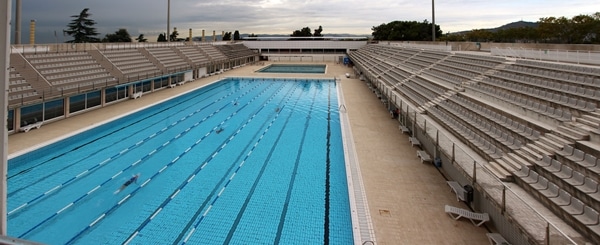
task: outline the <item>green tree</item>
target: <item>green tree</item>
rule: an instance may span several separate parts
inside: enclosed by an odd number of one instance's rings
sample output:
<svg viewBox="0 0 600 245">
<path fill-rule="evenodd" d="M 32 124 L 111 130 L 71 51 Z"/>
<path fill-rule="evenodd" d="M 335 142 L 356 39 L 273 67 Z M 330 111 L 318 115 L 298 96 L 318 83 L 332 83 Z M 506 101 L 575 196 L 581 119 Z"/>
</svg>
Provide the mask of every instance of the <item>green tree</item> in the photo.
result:
<svg viewBox="0 0 600 245">
<path fill-rule="evenodd" d="M 166 35 L 164 33 L 162 33 L 160 34 L 159 35 L 157 39 L 157 42 L 167 42 Z"/>
<path fill-rule="evenodd" d="M 426 20 L 422 22 L 412 21 L 393 21 L 386 24 L 385 23 L 378 26 L 372 27 L 372 34 L 375 40 L 385 40 L 408 41 L 428 41 L 432 40 L 432 24 Z M 436 37 L 442 37 L 442 32 L 438 25 L 435 26 Z"/>
<path fill-rule="evenodd" d="M 318 29 L 315 29 L 314 32 L 313 36 L 316 37 L 322 37 L 322 34 L 321 34 L 323 30 L 322 26 L 319 26 Z"/>
<path fill-rule="evenodd" d="M 175 30 L 170 34 L 169 39 L 171 42 L 178 41 L 178 38 L 177 38 L 179 34 L 177 30 Z"/>
<path fill-rule="evenodd" d="M 99 38 L 94 37 L 98 35 L 96 28 L 92 27 L 97 23 L 95 21 L 89 18 L 92 15 L 88 12 L 90 8 L 86 8 L 81 11 L 79 15 L 70 16 L 74 19 L 67 25 L 68 29 L 63 31 L 66 34 L 73 37 L 73 40 L 65 41 L 68 43 L 80 43 L 99 42 Z"/>
<path fill-rule="evenodd" d="M 132 42 L 132 40 L 127 30 L 123 28 L 121 28 L 113 34 L 105 34 L 107 35 L 103 38 L 102 42 L 109 42 L 113 43 L 118 42 Z"/>
<path fill-rule="evenodd" d="M 291 37 L 310 37 L 312 36 L 311 29 L 309 27 L 305 27 L 300 30 L 296 30 L 292 33 Z"/>
<path fill-rule="evenodd" d="M 137 40 L 139 42 L 147 42 L 147 40 L 144 36 L 144 34 L 139 34 L 139 36 L 134 40 Z"/>
<path fill-rule="evenodd" d="M 231 40 L 231 32 L 225 32 L 222 38 L 223 41 L 227 41 Z"/>
<path fill-rule="evenodd" d="M 238 30 L 235 30 L 233 36 L 233 40 L 240 40 L 241 38 L 240 39 L 240 34 Z"/>
</svg>

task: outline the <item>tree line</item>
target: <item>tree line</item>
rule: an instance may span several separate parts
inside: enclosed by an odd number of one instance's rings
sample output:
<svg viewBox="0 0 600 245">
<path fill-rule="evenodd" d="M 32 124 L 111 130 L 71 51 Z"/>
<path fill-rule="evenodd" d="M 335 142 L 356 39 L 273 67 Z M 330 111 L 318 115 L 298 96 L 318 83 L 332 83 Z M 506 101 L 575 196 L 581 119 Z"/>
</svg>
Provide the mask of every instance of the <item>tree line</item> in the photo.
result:
<svg viewBox="0 0 600 245">
<path fill-rule="evenodd" d="M 563 17 L 547 17 L 541 18 L 532 26 L 526 26 L 511 28 L 490 30 L 486 29 L 474 29 L 470 31 L 443 35 L 442 32 L 436 24 L 436 40 L 441 41 L 462 41 L 485 42 L 499 42 L 542 43 L 579 44 L 600 44 L 600 11 L 590 15 L 578 15 L 571 18 Z M 416 41 L 427 41 L 432 40 L 431 34 L 432 30 L 431 24 L 426 21 L 420 23 L 415 21 L 395 21 L 377 26 L 372 27 L 372 35 L 375 40 Z"/>
<path fill-rule="evenodd" d="M 91 17 L 91 13 L 89 12 L 89 8 L 85 8 L 77 15 L 71 15 L 72 21 L 67 25 L 67 29 L 63 30 L 65 34 L 70 36 L 74 39 L 66 41 L 68 43 L 83 43 L 106 42 L 132 42 L 132 38 L 125 28 L 120 28 L 114 33 L 107 34 L 101 39 L 97 37 L 99 34 L 94 26 L 97 24 Z M 227 41 L 232 40 L 240 40 L 241 38 L 238 30 L 233 33 L 227 32 L 223 35 L 222 40 Z M 168 35 L 168 40 L 172 42 L 183 41 L 189 41 L 189 38 L 178 38 L 179 34 L 177 30 L 175 30 Z M 167 42 L 167 37 L 166 33 L 160 33 L 157 39 L 157 42 Z M 149 41 L 144 37 L 144 34 L 140 34 L 135 40 L 139 42 L 145 42 Z"/>
</svg>

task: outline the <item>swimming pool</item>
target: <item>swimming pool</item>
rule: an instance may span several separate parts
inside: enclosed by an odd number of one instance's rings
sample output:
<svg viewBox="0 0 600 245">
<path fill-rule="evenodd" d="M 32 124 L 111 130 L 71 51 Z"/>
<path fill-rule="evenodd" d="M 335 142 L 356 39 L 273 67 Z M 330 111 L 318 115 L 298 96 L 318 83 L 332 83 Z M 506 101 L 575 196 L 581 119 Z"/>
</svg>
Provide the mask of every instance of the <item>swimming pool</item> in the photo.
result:
<svg viewBox="0 0 600 245">
<path fill-rule="evenodd" d="M 257 70 L 257 72 L 262 73 L 303 73 L 324 74 L 326 70 L 326 65 L 314 64 L 271 64 L 264 68 Z"/>
<path fill-rule="evenodd" d="M 51 244 L 120 243 L 137 244 L 352 244 L 352 229 L 339 120 L 336 83 L 332 80 L 285 80 L 231 78 L 194 91 L 9 160 L 8 185 L 8 235 Z M 136 183 L 115 194 L 116 190 L 135 173 L 142 174 Z"/>
</svg>

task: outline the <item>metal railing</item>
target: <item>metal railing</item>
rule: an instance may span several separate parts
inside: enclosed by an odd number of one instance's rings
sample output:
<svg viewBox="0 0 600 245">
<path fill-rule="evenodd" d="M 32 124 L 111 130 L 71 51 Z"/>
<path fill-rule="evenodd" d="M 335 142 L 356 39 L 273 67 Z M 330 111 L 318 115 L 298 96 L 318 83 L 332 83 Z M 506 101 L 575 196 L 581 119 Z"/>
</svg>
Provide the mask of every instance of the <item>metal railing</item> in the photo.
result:
<svg viewBox="0 0 600 245">
<path fill-rule="evenodd" d="M 600 65 L 600 52 L 594 51 L 568 50 L 542 49 L 508 48 L 493 47 L 490 51 L 492 55 L 505 57 L 509 57 L 525 59 L 541 60 L 545 61 L 562 62 L 581 64 Z"/>
</svg>

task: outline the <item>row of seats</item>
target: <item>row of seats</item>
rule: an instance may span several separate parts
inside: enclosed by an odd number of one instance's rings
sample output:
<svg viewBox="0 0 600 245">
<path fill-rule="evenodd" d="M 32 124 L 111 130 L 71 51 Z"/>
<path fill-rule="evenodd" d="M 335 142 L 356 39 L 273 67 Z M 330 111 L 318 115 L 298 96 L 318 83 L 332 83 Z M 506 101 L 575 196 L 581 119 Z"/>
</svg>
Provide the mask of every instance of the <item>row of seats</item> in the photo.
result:
<svg viewBox="0 0 600 245">
<path fill-rule="evenodd" d="M 584 66 L 576 66 L 557 63 L 541 62 L 529 60 L 517 60 L 517 64 L 527 65 L 530 66 L 554 71 L 559 70 L 577 73 L 583 74 L 587 74 L 596 75 L 600 74 L 600 70 L 599 68 Z"/>
<path fill-rule="evenodd" d="M 474 128 L 478 129 L 481 133 L 487 136 L 491 139 L 512 150 L 516 150 L 520 149 L 523 145 L 522 141 L 514 137 L 512 133 L 495 126 L 491 123 L 486 120 L 479 117 L 475 114 L 449 101 L 445 101 L 440 103 L 439 102 L 439 106 L 450 112 L 470 125 Z"/>
<path fill-rule="evenodd" d="M 76 52 L 59 52 L 43 53 L 27 54 L 26 53 L 25 58 L 29 59 L 46 58 L 66 57 L 73 56 L 84 56 L 88 54 L 84 51 L 78 51 Z"/>
<path fill-rule="evenodd" d="M 444 81 L 452 85 L 456 86 L 460 86 L 464 82 L 468 81 L 468 79 L 461 76 L 458 76 L 452 73 L 448 73 L 443 71 L 437 70 L 436 67 L 432 67 L 434 68 L 424 70 L 423 73 L 437 78 L 442 81 Z"/>
<path fill-rule="evenodd" d="M 594 87 L 588 86 L 584 86 L 562 81 L 553 81 L 549 79 L 539 78 L 506 72 L 498 72 L 495 74 L 490 76 L 519 84 L 528 85 L 537 88 L 542 91 L 549 90 L 548 92 L 569 94 L 568 98 L 569 97 L 599 101 L 600 101 L 600 89 Z M 593 102 L 594 104 L 597 102 Z"/>
<path fill-rule="evenodd" d="M 555 212 L 562 214 L 563 219 L 572 220 L 576 225 L 581 232 L 600 235 L 600 214 L 595 207 L 591 206 L 562 188 L 527 167 L 523 167 L 521 171 L 515 173 L 522 181 L 531 187 L 531 189 L 540 193 L 539 198 L 548 200 L 548 203 Z M 592 179 L 588 178 L 584 178 L 584 184 L 575 186 L 577 189 L 585 192 L 590 191 L 597 194 L 598 184 Z M 573 176 L 565 179 L 566 180 L 573 179 Z M 582 228 L 588 231 L 581 231 Z"/>
<path fill-rule="evenodd" d="M 548 179 L 540 175 L 536 172 L 524 166 L 521 171 L 514 174 L 521 178 L 523 182 L 529 185 L 540 193 L 552 203 L 558 207 L 558 211 L 562 211 L 573 217 L 584 226 L 593 226 L 598 225 L 598 221 L 599 213 L 592 207 L 587 205 L 578 198 L 572 195 L 567 191 L 548 181 Z"/>
<path fill-rule="evenodd" d="M 80 66 L 85 65 L 96 64 L 98 63 L 94 60 L 78 60 L 80 61 L 70 62 L 58 62 L 54 63 L 36 64 L 35 66 L 38 70 L 40 69 L 55 68 L 59 68 L 69 66 Z"/>
<path fill-rule="evenodd" d="M 492 78 L 487 78 L 480 81 L 486 84 L 502 88 L 506 90 L 511 91 L 517 93 L 526 94 L 534 98 L 542 99 L 543 100 L 554 103 L 577 110 L 590 112 L 596 110 L 596 102 L 591 102 L 586 99 L 579 97 L 564 95 L 560 93 L 552 92 L 548 91 L 548 92 L 538 88 L 522 85 L 519 83 L 509 82 L 504 80 Z"/>
<path fill-rule="evenodd" d="M 507 67 L 511 72 L 534 77 L 546 80 L 555 80 L 562 83 L 573 84 L 595 87 L 597 88 L 600 87 L 600 77 L 597 76 L 597 74 L 586 74 L 574 73 L 570 71 L 566 71 L 560 72 L 552 70 L 547 70 L 541 69 L 537 67 L 526 66 L 517 64 L 514 64 Z"/>
<path fill-rule="evenodd" d="M 479 104 L 472 101 L 459 96 L 453 96 L 449 98 L 449 99 L 459 105 L 468 109 L 489 120 L 518 135 L 530 141 L 538 140 L 541 136 L 541 132 L 527 125 L 509 117 L 507 117 L 503 112 L 502 114 L 487 108 Z"/>
<path fill-rule="evenodd" d="M 501 90 L 494 86 L 483 84 L 475 84 L 470 86 L 470 88 L 485 94 L 488 96 L 493 97 L 498 99 L 521 107 L 556 120 L 564 122 L 572 120 L 572 114 L 568 110 L 558 109 L 544 103 L 540 103 L 522 96 L 517 95 L 510 93 L 505 92 Z"/>
<path fill-rule="evenodd" d="M 453 56 L 448 58 L 448 61 L 451 61 L 455 63 L 458 63 L 470 65 L 474 67 L 480 67 L 486 69 L 491 69 L 504 62 L 503 60 L 490 60 L 486 58 L 479 58 L 484 56 L 475 57 L 477 56 L 465 56 L 461 54 L 459 55 Z M 477 68 L 476 69 L 480 70 L 482 69 Z"/>
<path fill-rule="evenodd" d="M 557 80 L 554 81 L 550 79 L 544 78 L 525 76 L 519 76 L 515 77 L 505 73 L 499 72 L 493 76 L 500 76 L 503 78 L 507 78 L 513 81 L 541 88 L 574 95 L 595 100 L 600 102 L 600 87 L 590 86 L 585 84 L 581 84 L 568 82 Z"/>
<path fill-rule="evenodd" d="M 565 145 L 561 151 L 557 151 L 556 154 L 557 157 L 566 162 L 572 162 L 571 166 L 581 171 L 587 173 L 588 176 L 593 175 L 600 178 L 600 160 L 597 159 L 597 157 L 590 153 L 585 153 L 585 152 L 570 145 Z"/>
<path fill-rule="evenodd" d="M 458 121 L 448 114 L 439 109 L 435 107 L 431 107 L 426 110 L 432 117 L 436 118 L 438 122 L 450 128 L 456 134 L 461 136 L 464 140 L 472 145 L 477 149 L 480 150 L 483 156 L 488 156 L 490 160 L 502 158 L 504 152 L 498 147 L 491 142 L 492 141 L 481 136 L 476 132 L 467 127 L 463 124 Z"/>
</svg>

